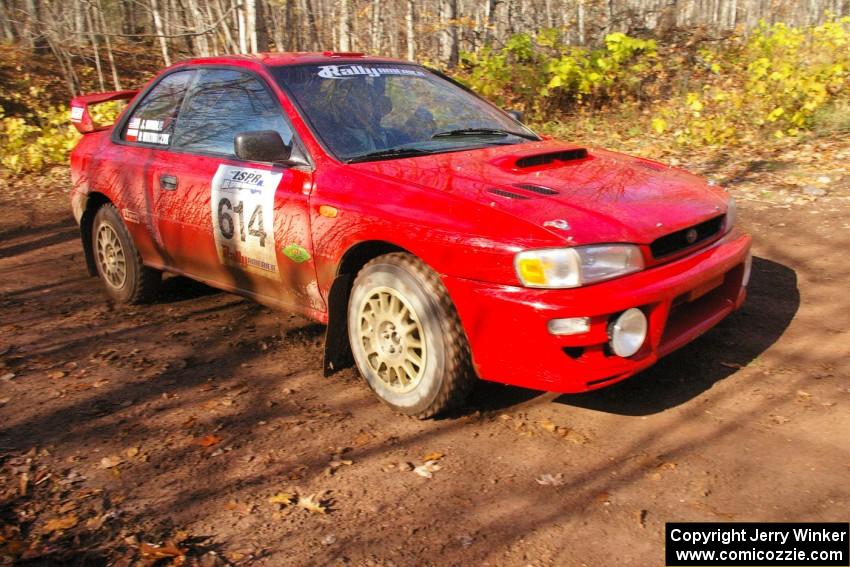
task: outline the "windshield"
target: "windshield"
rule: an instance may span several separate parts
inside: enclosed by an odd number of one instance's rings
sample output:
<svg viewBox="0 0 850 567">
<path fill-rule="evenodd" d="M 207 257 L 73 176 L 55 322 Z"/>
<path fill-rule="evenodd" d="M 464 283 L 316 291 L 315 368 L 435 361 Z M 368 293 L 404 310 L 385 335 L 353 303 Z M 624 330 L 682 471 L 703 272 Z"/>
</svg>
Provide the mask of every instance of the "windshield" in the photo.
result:
<svg viewBox="0 0 850 567">
<path fill-rule="evenodd" d="M 280 85 L 291 95 L 326 148 L 340 160 L 351 162 L 463 150 L 499 144 L 514 144 L 537 138 L 535 134 L 501 111 L 456 85 L 419 66 L 382 63 L 283 66 L 274 68 L 273 73 Z"/>
</svg>

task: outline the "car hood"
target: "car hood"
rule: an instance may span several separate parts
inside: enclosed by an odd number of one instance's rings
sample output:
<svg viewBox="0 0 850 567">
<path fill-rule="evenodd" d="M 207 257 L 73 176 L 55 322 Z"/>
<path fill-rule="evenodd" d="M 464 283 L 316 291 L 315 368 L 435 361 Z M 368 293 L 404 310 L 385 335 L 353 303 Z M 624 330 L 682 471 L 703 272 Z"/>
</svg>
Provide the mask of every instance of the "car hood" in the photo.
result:
<svg viewBox="0 0 850 567">
<path fill-rule="evenodd" d="M 382 161 L 360 163 L 352 166 L 362 171 L 399 180 L 432 190 L 449 193 L 484 206 L 504 211 L 515 218 L 547 229 L 572 244 L 607 242 L 628 242 L 647 244 L 659 237 L 693 225 L 725 213 L 728 204 L 725 192 L 686 172 L 651 161 L 597 149 L 589 149 L 553 140 Z"/>
</svg>

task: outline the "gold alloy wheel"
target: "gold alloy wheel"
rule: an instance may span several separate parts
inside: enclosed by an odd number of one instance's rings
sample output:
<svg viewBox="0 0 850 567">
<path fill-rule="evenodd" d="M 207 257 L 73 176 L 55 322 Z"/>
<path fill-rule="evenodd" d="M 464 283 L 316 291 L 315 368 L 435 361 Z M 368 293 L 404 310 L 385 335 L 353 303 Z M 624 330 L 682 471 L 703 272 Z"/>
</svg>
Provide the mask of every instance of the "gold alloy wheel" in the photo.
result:
<svg viewBox="0 0 850 567">
<path fill-rule="evenodd" d="M 405 393 L 414 389 L 420 382 L 424 373 L 427 353 L 423 328 L 414 310 L 402 295 L 395 289 L 388 287 L 375 287 L 360 306 L 358 336 L 370 368 L 387 387 L 398 393 Z"/>
<path fill-rule="evenodd" d="M 126 278 L 127 270 L 125 254 L 118 236 L 112 226 L 105 222 L 100 225 L 97 233 L 96 246 L 97 260 L 105 280 L 112 288 L 119 289 L 124 285 Z"/>
</svg>

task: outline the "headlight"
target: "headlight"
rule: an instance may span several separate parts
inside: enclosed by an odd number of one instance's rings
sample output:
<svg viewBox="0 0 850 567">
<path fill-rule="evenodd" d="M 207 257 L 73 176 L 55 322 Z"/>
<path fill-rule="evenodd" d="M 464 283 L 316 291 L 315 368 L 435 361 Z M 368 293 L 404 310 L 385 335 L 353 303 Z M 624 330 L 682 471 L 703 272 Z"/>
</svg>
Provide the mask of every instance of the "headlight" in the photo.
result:
<svg viewBox="0 0 850 567">
<path fill-rule="evenodd" d="M 735 226 L 737 215 L 737 208 L 735 200 L 731 195 L 728 200 L 724 226 L 724 233 L 728 233 Z"/>
<path fill-rule="evenodd" d="M 606 280 L 638 271 L 644 268 L 643 256 L 638 246 L 627 244 L 611 244 L 609 245 L 593 245 L 559 249 L 530 250 L 518 253 L 515 258 L 515 267 L 520 282 L 527 287 L 546 288 L 572 288 Z"/>
</svg>

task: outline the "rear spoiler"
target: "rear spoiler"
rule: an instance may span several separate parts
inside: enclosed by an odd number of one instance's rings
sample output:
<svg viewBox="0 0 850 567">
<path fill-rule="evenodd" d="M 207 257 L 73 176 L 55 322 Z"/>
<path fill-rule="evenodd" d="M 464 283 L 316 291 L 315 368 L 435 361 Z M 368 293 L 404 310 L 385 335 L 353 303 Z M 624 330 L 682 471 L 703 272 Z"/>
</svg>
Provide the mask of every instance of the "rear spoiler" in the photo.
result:
<svg viewBox="0 0 850 567">
<path fill-rule="evenodd" d="M 89 110 L 89 106 L 95 105 L 106 102 L 120 100 L 129 100 L 133 98 L 138 94 L 139 90 L 124 90 L 110 92 L 96 93 L 76 96 L 71 100 L 70 119 L 79 132 L 84 134 L 107 128 L 112 124 L 103 125 L 95 123 Z"/>
</svg>

